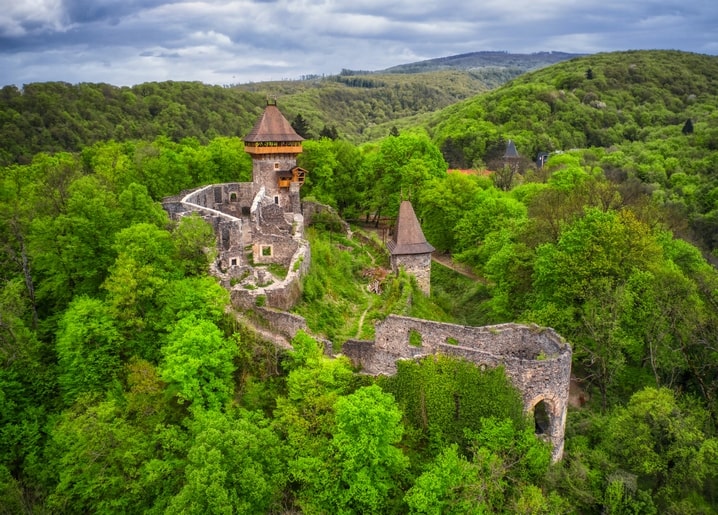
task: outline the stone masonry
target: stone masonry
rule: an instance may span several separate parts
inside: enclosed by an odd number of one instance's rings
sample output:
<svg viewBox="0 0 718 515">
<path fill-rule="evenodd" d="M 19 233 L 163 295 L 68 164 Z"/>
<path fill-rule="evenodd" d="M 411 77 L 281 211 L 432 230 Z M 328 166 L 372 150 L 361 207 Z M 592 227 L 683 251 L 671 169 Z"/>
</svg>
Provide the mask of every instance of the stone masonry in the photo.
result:
<svg viewBox="0 0 718 515">
<path fill-rule="evenodd" d="M 568 401 L 572 354 L 571 347 L 553 329 L 515 324 L 506 324 L 482 327 L 464 326 L 393 315 L 389 315 L 384 321 L 376 323 L 375 341 L 350 340 L 343 345 L 342 352 L 366 373 L 392 375 L 396 373 L 396 361 L 403 359 L 418 359 L 438 353 L 463 358 L 478 365 L 492 367 L 503 365 L 507 376 L 522 394 L 525 412 L 532 413 L 539 402 L 543 401 L 550 422 L 546 435 L 553 448 L 552 461 L 560 460 L 563 454 L 564 434 Z M 421 336 L 421 344 L 417 346 L 410 343 L 410 336 L 414 331 Z"/>
</svg>

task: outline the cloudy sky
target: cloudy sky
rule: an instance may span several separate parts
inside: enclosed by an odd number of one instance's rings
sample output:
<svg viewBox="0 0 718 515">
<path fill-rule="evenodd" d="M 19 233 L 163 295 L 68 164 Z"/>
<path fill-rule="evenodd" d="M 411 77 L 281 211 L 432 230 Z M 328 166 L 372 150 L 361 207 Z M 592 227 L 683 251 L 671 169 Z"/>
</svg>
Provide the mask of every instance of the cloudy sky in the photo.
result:
<svg viewBox="0 0 718 515">
<path fill-rule="evenodd" d="M 718 3 L 714 0 L 447 0 L 129 0 L 0 0 L 0 85 L 45 81 L 104 82 L 116 85 L 130 85 L 148 81 L 195 80 L 216 85 L 288 78 L 295 79 L 307 74 L 337 74 L 342 68 L 376 70 L 399 64 L 481 50 L 501 50 L 520 53 L 555 50 L 582 53 L 634 49 L 674 49 L 718 55 Z"/>
</svg>

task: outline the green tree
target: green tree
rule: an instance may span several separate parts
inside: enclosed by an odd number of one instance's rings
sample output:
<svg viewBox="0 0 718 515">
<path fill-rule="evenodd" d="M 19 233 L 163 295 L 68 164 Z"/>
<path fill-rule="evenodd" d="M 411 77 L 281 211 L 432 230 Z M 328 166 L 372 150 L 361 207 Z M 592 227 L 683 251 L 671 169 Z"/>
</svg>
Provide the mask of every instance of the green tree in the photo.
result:
<svg viewBox="0 0 718 515">
<path fill-rule="evenodd" d="M 445 178 L 437 178 L 427 181 L 424 188 L 420 191 L 417 208 L 423 221 L 422 228 L 427 239 L 438 251 L 453 251 L 456 247 L 456 240 L 455 227 L 465 212 L 468 206 L 472 205 L 478 193 L 480 183 L 472 177 L 456 173 L 448 173 Z"/>
<path fill-rule="evenodd" d="M 218 253 L 216 237 L 212 226 L 195 213 L 191 215 L 182 217 L 172 233 L 177 255 L 177 262 L 184 270 L 185 275 L 202 275 L 207 273 L 210 265 L 216 258 Z"/>
<path fill-rule="evenodd" d="M 169 384 L 169 388 L 180 404 L 186 403 L 195 408 L 221 409 L 231 400 L 233 389 L 232 375 L 235 369 L 234 359 L 238 351 L 237 344 L 234 340 L 226 339 L 218 327 L 210 321 L 199 319 L 191 315 L 178 321 L 173 330 L 167 337 L 167 342 L 162 348 L 163 360 L 160 366 L 160 374 L 163 380 Z"/>
<path fill-rule="evenodd" d="M 378 214 L 392 216 L 397 213 L 401 198 L 416 199 L 425 182 L 432 178 L 442 178 L 446 175 L 447 166 L 439 150 L 425 134 L 412 134 L 406 133 L 395 137 L 391 135 L 382 141 L 377 153 L 370 162 L 372 169 L 372 174 L 368 181 L 372 185 L 369 202 L 369 206 Z"/>
<path fill-rule="evenodd" d="M 299 505 L 305 510 L 312 511 L 346 513 L 384 513 L 387 508 L 390 492 L 396 489 L 396 482 L 408 464 L 408 460 L 397 446 L 403 433 L 402 416 L 392 396 L 381 391 L 377 385 L 371 385 L 338 399 L 335 406 L 335 428 L 328 448 L 318 455 L 301 457 L 291 465 L 294 477 L 304 485 L 298 496 Z"/>
<path fill-rule="evenodd" d="M 707 414 L 702 408 L 679 401 L 671 390 L 665 389 L 646 388 L 634 394 L 626 407 L 618 408 L 609 420 L 605 435 L 605 447 L 618 464 L 637 476 L 640 488 L 650 488 L 663 511 L 675 513 L 699 513 L 707 509 L 708 499 L 703 498 L 704 486 L 715 484 L 718 467 L 718 440 L 708 437 L 703 430 Z"/>
<path fill-rule="evenodd" d="M 293 129 L 304 139 L 310 139 L 310 127 L 308 123 L 300 113 L 294 118 L 291 124 Z"/>
<path fill-rule="evenodd" d="M 75 297 L 60 321 L 56 346 L 58 357 L 58 379 L 66 405 L 70 405 L 83 393 L 101 394 L 113 386 L 113 381 L 121 370 L 120 364 L 122 340 L 107 307 L 102 301 L 86 297 Z"/>
<path fill-rule="evenodd" d="M 168 507 L 167 513 L 189 513 L 193 514 L 222 513 L 251 514 L 265 513 L 278 506 L 286 479 L 281 442 L 262 417 L 251 413 L 224 414 L 217 411 L 196 411 L 190 426 L 190 436 L 192 444 L 187 455 L 184 485 Z"/>
<path fill-rule="evenodd" d="M 47 509 L 59 512 L 104 512 L 143 513 L 149 506 L 151 500 L 145 497 L 144 467 L 153 456 L 154 440 L 123 418 L 117 405 L 111 400 L 94 406 L 82 401 L 59 417 L 50 432 L 51 440 L 47 448 L 48 462 L 44 465 L 47 473 L 54 473 L 57 478 L 56 485 L 47 499 Z"/>
<path fill-rule="evenodd" d="M 116 237 L 114 248 L 119 255 L 109 270 L 109 275 L 102 287 L 108 292 L 107 302 L 116 321 L 125 338 L 135 346 L 134 353 L 155 363 L 159 357 L 157 352 L 159 345 L 155 334 L 146 330 L 151 328 L 152 317 L 160 308 L 159 298 L 170 280 L 181 277 L 181 271 L 171 259 L 175 254 L 175 247 L 170 233 L 153 225 L 144 223 L 134 225 L 119 232 Z"/>
<path fill-rule="evenodd" d="M 550 458 L 550 451 L 547 444 L 538 440 L 530 427 L 518 430 L 510 419 L 481 419 L 481 430 L 477 432 L 468 431 L 471 443 L 467 459 L 459 450 L 456 444 L 445 447 L 429 464 L 407 492 L 404 498 L 412 513 L 498 513 L 510 505 L 513 513 L 555 513 L 566 508 L 564 500 L 557 496 L 544 497 L 542 493 L 532 488 L 534 483 L 542 480 L 548 469 Z M 527 510 L 528 505 L 533 505 L 534 511 Z"/>
</svg>

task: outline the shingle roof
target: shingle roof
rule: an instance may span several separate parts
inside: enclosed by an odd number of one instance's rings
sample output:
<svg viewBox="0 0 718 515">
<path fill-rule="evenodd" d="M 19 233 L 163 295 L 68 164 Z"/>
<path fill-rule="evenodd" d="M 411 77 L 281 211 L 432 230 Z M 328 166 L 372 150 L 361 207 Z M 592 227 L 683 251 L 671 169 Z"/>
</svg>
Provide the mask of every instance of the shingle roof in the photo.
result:
<svg viewBox="0 0 718 515">
<path fill-rule="evenodd" d="M 291 125 L 282 114 L 279 110 L 276 105 L 271 104 L 266 106 L 265 110 L 248 135 L 244 139 L 245 142 L 302 142 L 304 138 L 298 135 Z"/>
<path fill-rule="evenodd" d="M 387 247 L 392 255 L 407 255 L 431 253 L 435 250 L 426 240 L 410 201 L 402 201 L 399 211 L 394 238 L 387 243 Z"/>
</svg>

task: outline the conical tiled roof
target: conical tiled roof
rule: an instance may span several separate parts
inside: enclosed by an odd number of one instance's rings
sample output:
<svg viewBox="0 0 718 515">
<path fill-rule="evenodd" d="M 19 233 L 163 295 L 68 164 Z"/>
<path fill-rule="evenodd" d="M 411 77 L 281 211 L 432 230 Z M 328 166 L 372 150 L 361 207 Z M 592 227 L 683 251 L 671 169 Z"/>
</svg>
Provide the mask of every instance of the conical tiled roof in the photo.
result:
<svg viewBox="0 0 718 515">
<path fill-rule="evenodd" d="M 407 255 L 431 253 L 436 249 L 427 242 L 410 201 L 402 201 L 399 211 L 394 238 L 387 243 L 387 247 L 392 255 Z"/>
<path fill-rule="evenodd" d="M 291 125 L 282 114 L 279 110 L 276 105 L 270 104 L 266 106 L 262 115 L 248 135 L 245 137 L 244 141 L 252 143 L 261 142 L 301 142 L 304 138 L 298 135 Z"/>
</svg>

